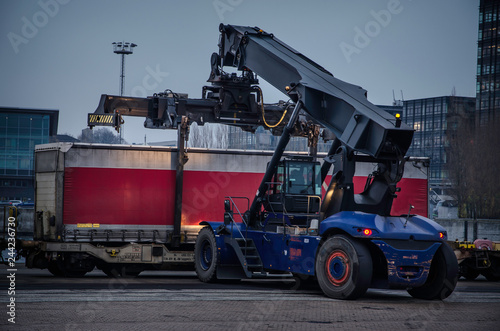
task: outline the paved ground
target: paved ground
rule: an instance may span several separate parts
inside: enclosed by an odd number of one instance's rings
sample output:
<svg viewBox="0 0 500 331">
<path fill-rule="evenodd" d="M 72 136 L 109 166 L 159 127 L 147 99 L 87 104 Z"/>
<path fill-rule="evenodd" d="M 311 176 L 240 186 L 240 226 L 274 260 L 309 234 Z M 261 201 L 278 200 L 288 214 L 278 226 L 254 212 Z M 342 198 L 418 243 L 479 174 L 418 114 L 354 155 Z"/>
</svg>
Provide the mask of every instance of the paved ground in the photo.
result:
<svg viewBox="0 0 500 331">
<path fill-rule="evenodd" d="M 319 289 L 295 290 L 293 280 L 278 280 L 243 281 L 231 284 L 205 284 L 198 281 L 192 272 L 148 272 L 135 279 L 108 279 L 98 270 L 81 279 L 62 279 L 53 277 L 45 271 L 18 269 L 16 276 L 16 324 L 9 323 L 6 304 L 10 298 L 8 294 L 7 269 L 0 267 L 1 282 L 0 287 L 0 299 L 4 308 L 0 320 L 0 330 L 181 330 L 296 330 L 345 329 L 394 330 L 407 329 L 430 330 L 500 330 L 500 283 L 487 282 L 482 278 L 472 282 L 460 281 L 454 294 L 444 301 L 431 302 L 413 299 L 404 291 L 391 291 L 371 290 L 362 298 L 355 301 L 339 301 L 324 297 Z"/>
</svg>

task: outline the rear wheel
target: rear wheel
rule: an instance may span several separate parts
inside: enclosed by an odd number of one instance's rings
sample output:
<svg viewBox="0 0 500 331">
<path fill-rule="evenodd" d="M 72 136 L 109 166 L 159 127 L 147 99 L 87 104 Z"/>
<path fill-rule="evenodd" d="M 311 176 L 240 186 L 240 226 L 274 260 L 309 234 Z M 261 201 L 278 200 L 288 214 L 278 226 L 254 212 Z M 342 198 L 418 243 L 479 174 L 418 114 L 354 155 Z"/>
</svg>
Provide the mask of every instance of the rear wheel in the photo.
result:
<svg viewBox="0 0 500 331">
<path fill-rule="evenodd" d="M 198 277 L 201 281 L 206 282 L 214 282 L 217 278 L 216 273 L 218 262 L 217 246 L 215 236 L 213 230 L 209 227 L 205 227 L 200 230 L 195 245 L 194 255 L 195 259 L 195 269 Z"/>
<path fill-rule="evenodd" d="M 372 260 L 368 248 L 362 243 L 343 235 L 336 235 L 327 239 L 319 249 L 315 267 L 318 281 L 321 288 L 326 295 L 332 298 L 339 299 L 355 299 L 363 295 L 367 290 L 371 282 L 372 274 Z"/>
<path fill-rule="evenodd" d="M 415 298 L 429 300 L 442 300 L 448 297 L 454 290 L 458 279 L 458 263 L 455 255 L 453 251 L 446 243 L 442 243 L 441 247 L 437 251 L 432 260 L 428 277 L 426 283 L 422 286 L 408 290 L 408 293 Z"/>
</svg>

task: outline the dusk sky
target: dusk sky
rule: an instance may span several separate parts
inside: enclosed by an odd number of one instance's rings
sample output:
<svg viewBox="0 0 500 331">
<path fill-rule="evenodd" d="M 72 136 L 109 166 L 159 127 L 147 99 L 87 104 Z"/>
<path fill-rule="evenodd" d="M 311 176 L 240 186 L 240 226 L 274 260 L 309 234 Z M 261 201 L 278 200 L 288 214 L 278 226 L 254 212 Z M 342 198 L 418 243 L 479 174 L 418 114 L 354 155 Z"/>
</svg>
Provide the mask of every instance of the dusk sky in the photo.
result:
<svg viewBox="0 0 500 331">
<path fill-rule="evenodd" d="M 204 1 L 58 0 L 31 0 L 19 1 L 1 0 L 0 5 L 0 83 L 0 107 L 56 109 L 60 110 L 58 133 L 67 133 L 77 136 L 86 125 L 87 114 L 94 111 L 102 94 L 119 94 L 120 57 L 113 53 L 112 42 L 125 41 L 137 44 L 133 54 L 126 56 L 125 95 L 144 96 L 168 89 L 198 98 L 210 72 L 210 56 L 217 48 L 219 23 L 257 26 L 277 37 L 324 67 L 340 79 L 361 86 L 368 91 L 368 99 L 375 104 L 392 105 L 394 89 L 397 99 L 401 99 L 401 89 L 405 100 L 450 95 L 454 87 L 458 96 L 475 96 L 479 0 L 438 0 L 315 1 L 213 0 Z M 148 130 L 142 127 L 144 119 L 125 117 L 124 139 L 131 143 L 142 143 L 146 134 L 148 142 L 174 139 L 176 132 Z M 265 101 L 271 103 L 287 97 L 261 80 Z"/>
</svg>

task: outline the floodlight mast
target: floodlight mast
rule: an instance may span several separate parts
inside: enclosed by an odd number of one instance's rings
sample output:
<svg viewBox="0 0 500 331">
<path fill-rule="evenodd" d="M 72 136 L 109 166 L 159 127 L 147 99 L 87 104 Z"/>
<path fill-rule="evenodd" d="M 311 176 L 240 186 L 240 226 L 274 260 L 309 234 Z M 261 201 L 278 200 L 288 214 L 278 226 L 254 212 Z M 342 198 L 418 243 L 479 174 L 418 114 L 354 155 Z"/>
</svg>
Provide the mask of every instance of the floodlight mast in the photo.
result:
<svg viewBox="0 0 500 331">
<path fill-rule="evenodd" d="M 125 69 L 125 55 L 132 54 L 133 54 L 133 48 L 137 46 L 136 44 L 127 42 L 113 42 L 113 49 L 115 54 L 120 54 L 121 56 L 121 65 L 120 86 L 120 96 L 123 96 L 124 87 Z"/>
<path fill-rule="evenodd" d="M 113 42 L 113 49 L 115 54 L 120 54 L 121 56 L 121 63 L 120 86 L 120 96 L 123 96 L 124 87 L 125 69 L 125 55 L 132 54 L 133 54 L 133 48 L 137 46 L 136 44 L 122 41 L 124 42 Z M 120 131 L 120 145 L 122 142 L 122 131 Z"/>
</svg>

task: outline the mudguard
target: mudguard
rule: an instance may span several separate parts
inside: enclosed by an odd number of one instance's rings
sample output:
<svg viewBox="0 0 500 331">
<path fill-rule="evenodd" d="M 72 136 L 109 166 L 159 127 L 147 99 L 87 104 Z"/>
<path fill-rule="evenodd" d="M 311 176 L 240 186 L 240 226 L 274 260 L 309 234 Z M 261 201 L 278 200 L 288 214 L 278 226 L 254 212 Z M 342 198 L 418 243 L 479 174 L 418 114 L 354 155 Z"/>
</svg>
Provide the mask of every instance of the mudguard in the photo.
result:
<svg viewBox="0 0 500 331">
<path fill-rule="evenodd" d="M 333 215 L 327 218 L 321 222 L 319 232 L 321 236 L 327 235 L 329 231 L 334 228 L 340 229 L 355 238 L 380 239 L 408 240 L 423 241 L 436 241 L 441 242 L 446 240 L 446 230 L 441 226 L 435 222 L 422 216 L 398 217 L 387 217 L 378 215 L 359 212 L 344 211 Z M 372 230 L 366 232 L 365 229 Z"/>
</svg>

